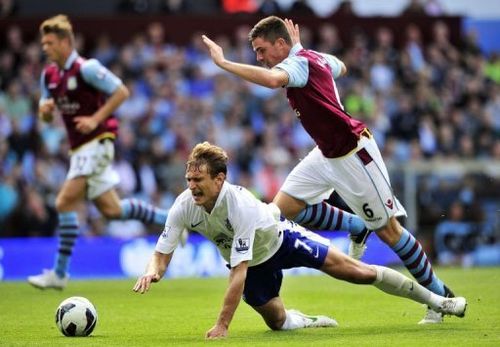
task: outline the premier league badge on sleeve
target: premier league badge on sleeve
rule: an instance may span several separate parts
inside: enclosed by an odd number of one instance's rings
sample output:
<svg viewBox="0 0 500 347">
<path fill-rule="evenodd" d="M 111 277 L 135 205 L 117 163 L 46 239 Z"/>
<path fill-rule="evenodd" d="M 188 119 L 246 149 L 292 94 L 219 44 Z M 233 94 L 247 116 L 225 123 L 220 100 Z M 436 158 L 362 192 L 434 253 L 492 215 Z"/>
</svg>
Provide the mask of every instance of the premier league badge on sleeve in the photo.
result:
<svg viewBox="0 0 500 347">
<path fill-rule="evenodd" d="M 67 89 L 70 90 L 75 90 L 77 87 L 77 80 L 75 76 L 72 76 L 68 78 L 67 83 Z"/>
<path fill-rule="evenodd" d="M 240 253 L 245 254 L 249 249 L 250 238 L 240 238 L 236 240 L 236 246 L 235 248 L 238 253 Z"/>
</svg>

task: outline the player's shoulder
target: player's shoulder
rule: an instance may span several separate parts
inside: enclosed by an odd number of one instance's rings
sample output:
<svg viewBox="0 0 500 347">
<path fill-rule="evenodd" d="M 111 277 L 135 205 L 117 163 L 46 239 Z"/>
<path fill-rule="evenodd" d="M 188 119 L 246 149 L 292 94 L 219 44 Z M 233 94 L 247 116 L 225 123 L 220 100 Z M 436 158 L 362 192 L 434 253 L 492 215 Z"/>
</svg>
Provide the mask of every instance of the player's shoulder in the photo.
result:
<svg viewBox="0 0 500 347">
<path fill-rule="evenodd" d="M 99 71 L 103 66 L 97 59 L 93 58 L 87 59 L 82 57 L 78 57 L 76 61 L 80 66 L 82 71 L 89 71 L 87 72 Z"/>
<path fill-rule="evenodd" d="M 243 208 L 254 207 L 260 204 L 261 202 L 257 197 L 244 187 L 238 185 L 228 184 L 227 188 L 226 197 L 228 203 L 238 208 Z"/>
</svg>

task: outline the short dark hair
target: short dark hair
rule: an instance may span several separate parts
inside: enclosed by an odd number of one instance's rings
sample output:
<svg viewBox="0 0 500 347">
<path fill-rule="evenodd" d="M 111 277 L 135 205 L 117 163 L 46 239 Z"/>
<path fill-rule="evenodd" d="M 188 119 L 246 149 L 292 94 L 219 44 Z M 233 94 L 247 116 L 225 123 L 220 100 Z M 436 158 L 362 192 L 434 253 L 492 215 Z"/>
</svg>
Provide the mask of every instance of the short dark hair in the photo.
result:
<svg viewBox="0 0 500 347">
<path fill-rule="evenodd" d="M 292 44 L 291 38 L 288 32 L 284 21 L 280 18 L 276 16 L 269 16 L 259 21 L 252 29 L 249 33 L 248 37 L 250 42 L 251 42 L 257 38 L 261 38 L 272 43 L 274 43 L 277 39 L 282 38 L 290 45 Z"/>
<path fill-rule="evenodd" d="M 206 164 L 209 175 L 213 178 L 222 172 L 226 175 L 227 173 L 227 165 L 228 157 L 226 152 L 221 148 L 217 146 L 213 145 L 206 141 L 196 145 L 189 156 L 186 166 L 187 170 L 199 168 Z"/>
</svg>

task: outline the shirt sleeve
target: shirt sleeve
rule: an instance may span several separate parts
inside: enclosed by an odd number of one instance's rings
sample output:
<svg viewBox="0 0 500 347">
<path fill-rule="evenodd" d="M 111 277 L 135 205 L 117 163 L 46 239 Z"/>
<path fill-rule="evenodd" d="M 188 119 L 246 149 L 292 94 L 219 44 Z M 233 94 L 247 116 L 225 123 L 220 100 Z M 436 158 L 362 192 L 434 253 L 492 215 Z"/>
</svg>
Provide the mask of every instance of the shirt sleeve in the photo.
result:
<svg viewBox="0 0 500 347">
<path fill-rule="evenodd" d="M 340 76 L 342 69 L 342 67 L 338 59 L 329 54 L 323 53 L 320 54 L 326 59 L 331 71 L 332 71 L 333 77 L 334 78 L 336 78 Z"/>
<path fill-rule="evenodd" d="M 309 65 L 307 60 L 305 57 L 297 56 L 290 56 L 284 60 L 280 63 L 274 67 L 284 71 L 288 74 L 289 78 L 288 83 L 285 87 L 295 87 L 299 88 L 304 87 L 307 83 L 309 75 Z"/>
<path fill-rule="evenodd" d="M 45 71 L 43 71 L 40 77 L 40 94 L 39 105 L 44 101 L 50 98 L 50 94 L 48 89 L 45 83 Z"/>
<path fill-rule="evenodd" d="M 161 253 L 165 254 L 169 254 L 173 252 L 177 246 L 180 240 L 181 235 L 185 227 L 183 221 L 182 212 L 179 204 L 174 203 L 174 204 L 170 210 L 166 221 L 164 229 L 162 233 L 159 237 L 156 245 L 155 250 Z"/>
<path fill-rule="evenodd" d="M 82 64 L 81 71 L 82 76 L 85 81 L 98 90 L 103 92 L 109 95 L 113 94 L 116 90 L 122 83 L 120 79 L 104 66 L 96 59 L 89 59 Z"/>
<path fill-rule="evenodd" d="M 231 268 L 235 267 L 243 261 L 249 261 L 253 259 L 253 245 L 255 237 L 255 230 L 256 232 L 255 221 L 257 220 L 252 213 L 238 213 L 237 222 L 233 224 L 234 230 L 234 236 L 230 259 L 230 264 Z"/>
</svg>

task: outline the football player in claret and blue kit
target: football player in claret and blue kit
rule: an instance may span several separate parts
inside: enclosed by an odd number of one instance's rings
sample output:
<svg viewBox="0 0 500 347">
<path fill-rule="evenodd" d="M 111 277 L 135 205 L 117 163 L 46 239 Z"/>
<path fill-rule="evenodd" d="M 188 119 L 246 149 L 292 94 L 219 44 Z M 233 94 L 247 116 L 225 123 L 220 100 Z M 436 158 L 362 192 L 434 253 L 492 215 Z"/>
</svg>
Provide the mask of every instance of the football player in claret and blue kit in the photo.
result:
<svg viewBox="0 0 500 347">
<path fill-rule="evenodd" d="M 50 122 L 57 111 L 62 116 L 70 144 L 70 164 L 66 179 L 59 192 L 55 203 L 58 214 L 59 247 L 57 251 L 53 268 L 38 275 L 28 277 L 28 282 L 34 286 L 41 289 L 50 288 L 62 289 L 67 285 L 69 264 L 75 242 L 79 234 L 79 224 L 77 210 L 86 199 L 92 201 L 101 213 L 109 219 L 136 219 L 163 227 L 166 220 L 167 211 L 155 207 L 145 202 L 132 199 L 120 199 L 114 187 L 119 183 L 119 176 L 112 166 L 114 155 L 114 141 L 117 135 L 118 121 L 112 114 L 129 96 L 129 92 L 120 79 L 95 59 L 83 59 L 74 48 L 74 37 L 72 25 L 66 15 L 58 15 L 44 21 L 40 26 L 41 42 L 42 48 L 50 63 L 44 69 L 41 75 L 41 93 L 38 114 L 43 121 Z"/>
</svg>

